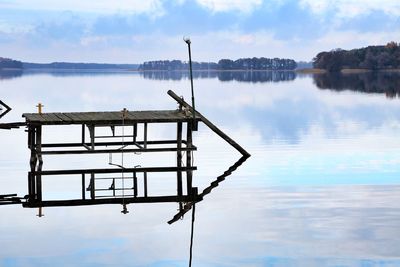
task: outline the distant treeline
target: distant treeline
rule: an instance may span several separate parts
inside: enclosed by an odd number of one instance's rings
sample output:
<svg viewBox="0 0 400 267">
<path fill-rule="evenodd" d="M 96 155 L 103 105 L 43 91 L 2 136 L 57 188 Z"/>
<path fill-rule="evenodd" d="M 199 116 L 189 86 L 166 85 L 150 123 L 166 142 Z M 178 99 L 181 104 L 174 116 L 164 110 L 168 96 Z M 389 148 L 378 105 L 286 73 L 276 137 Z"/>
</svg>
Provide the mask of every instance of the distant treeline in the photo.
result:
<svg viewBox="0 0 400 267">
<path fill-rule="evenodd" d="M 343 69 L 366 69 L 371 70 L 394 69 L 400 69 L 400 46 L 395 42 L 391 42 L 384 46 L 369 46 L 364 48 L 349 50 L 336 49 L 329 52 L 320 52 L 313 60 L 313 64 L 314 68 L 324 69 L 331 72 L 339 71 Z"/>
<path fill-rule="evenodd" d="M 257 58 L 243 58 L 235 60 L 226 59 L 222 59 L 217 62 L 219 63 L 211 62 L 192 62 L 193 70 L 292 70 L 296 69 L 297 65 L 295 61 L 291 59 L 269 58 Z M 188 62 L 183 62 L 179 60 L 160 60 L 158 61 L 151 61 L 145 62 L 139 66 L 139 70 L 164 71 L 189 70 Z"/>
<path fill-rule="evenodd" d="M 6 58 L 4 58 L 0 57 L 0 69 L 21 69 L 23 68 L 22 64 L 23 66 L 22 62 Z"/>
<path fill-rule="evenodd" d="M 54 62 L 52 63 L 47 63 L 43 64 L 39 63 L 23 63 L 23 68 L 26 69 L 66 69 L 70 70 L 77 69 L 102 70 L 118 70 L 122 69 L 126 70 L 131 69 L 135 70 L 138 68 L 138 64 L 114 64 L 92 63 L 76 63 L 58 62 Z"/>
<path fill-rule="evenodd" d="M 64 62 L 42 63 L 29 63 L 0 57 L 0 69 L 55 69 L 78 70 L 84 70 L 82 69 L 89 70 L 137 70 L 139 64 L 115 64 L 93 63 L 70 63 Z"/>
</svg>

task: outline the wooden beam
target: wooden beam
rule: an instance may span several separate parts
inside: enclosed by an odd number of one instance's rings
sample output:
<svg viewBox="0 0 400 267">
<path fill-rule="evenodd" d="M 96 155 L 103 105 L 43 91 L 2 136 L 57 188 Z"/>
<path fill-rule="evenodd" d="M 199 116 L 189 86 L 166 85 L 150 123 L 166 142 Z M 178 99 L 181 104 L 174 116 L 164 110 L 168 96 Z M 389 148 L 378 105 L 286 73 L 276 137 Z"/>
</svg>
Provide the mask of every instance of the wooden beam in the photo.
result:
<svg viewBox="0 0 400 267">
<path fill-rule="evenodd" d="M 98 149 L 96 150 L 61 150 L 45 151 L 41 151 L 40 154 L 45 155 L 51 155 L 72 154 L 91 154 L 112 153 L 121 153 L 122 151 L 121 149 Z M 195 151 L 198 149 L 194 147 L 182 147 L 180 148 L 146 148 L 140 148 L 128 149 L 124 148 L 123 151 L 124 153 L 136 153 L 141 152 L 139 153 L 156 152 L 165 152 L 186 151 Z"/>
<path fill-rule="evenodd" d="M 160 203 L 175 202 L 179 202 L 200 201 L 202 197 L 197 197 L 189 196 L 183 195 L 185 196 L 163 196 L 141 197 L 117 198 L 112 197 L 108 198 L 94 199 L 88 199 L 84 200 L 80 199 L 64 200 L 58 200 L 34 201 L 30 201 L 23 203 L 23 207 L 35 208 L 38 207 L 48 207 L 71 206 L 82 206 L 93 205 L 114 204 L 118 204 L 145 203 Z"/>
<path fill-rule="evenodd" d="M 43 148 L 60 147 L 80 147 L 84 145 L 89 146 L 92 144 L 90 143 L 83 143 L 85 144 L 79 143 L 45 143 L 41 145 Z M 140 144 L 138 145 L 143 145 L 144 143 L 143 141 L 131 142 L 126 142 L 122 143 L 121 141 L 118 141 L 114 142 L 95 142 L 95 146 L 122 146 L 122 144 L 127 145 L 135 145 Z M 146 145 L 155 145 L 172 144 L 176 144 L 176 140 L 154 140 L 152 141 L 148 140 Z M 186 140 L 182 140 L 182 144 L 186 144 Z"/>
<path fill-rule="evenodd" d="M 200 113 L 196 111 L 187 103 L 172 91 L 170 90 L 169 89 L 168 94 L 173 98 L 180 104 L 187 108 L 192 112 L 196 112 L 196 115 L 200 118 L 202 122 L 206 125 L 213 131 L 237 150 L 244 156 L 249 157 L 250 157 L 250 154 L 243 148 L 231 138 L 227 135 L 221 130 Z"/>
<path fill-rule="evenodd" d="M 42 175 L 64 175 L 85 174 L 97 173 L 99 174 L 129 172 L 139 172 L 137 173 L 146 172 L 166 172 L 187 171 L 191 170 L 189 171 L 197 170 L 197 167 L 180 167 L 182 168 L 174 167 L 147 167 L 143 168 L 132 168 L 116 169 L 118 168 L 110 169 L 86 169 L 64 170 L 54 170 L 40 171 L 31 172 L 35 175 L 39 173 Z"/>
</svg>

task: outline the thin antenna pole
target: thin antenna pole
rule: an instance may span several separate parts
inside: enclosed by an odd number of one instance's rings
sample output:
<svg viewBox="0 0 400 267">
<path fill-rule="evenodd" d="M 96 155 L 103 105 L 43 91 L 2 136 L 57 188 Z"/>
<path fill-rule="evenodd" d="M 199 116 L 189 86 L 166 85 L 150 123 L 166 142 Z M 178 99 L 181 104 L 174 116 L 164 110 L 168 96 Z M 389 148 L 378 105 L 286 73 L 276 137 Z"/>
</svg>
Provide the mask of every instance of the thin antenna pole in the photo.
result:
<svg viewBox="0 0 400 267">
<path fill-rule="evenodd" d="M 192 101 L 193 113 L 193 122 L 194 126 L 193 126 L 196 130 L 196 119 L 195 112 L 196 114 L 195 103 L 194 95 L 193 80 L 192 66 L 191 51 L 191 40 L 188 38 L 183 40 L 188 44 L 189 60 L 189 67 L 190 71 L 191 89 Z"/>
</svg>

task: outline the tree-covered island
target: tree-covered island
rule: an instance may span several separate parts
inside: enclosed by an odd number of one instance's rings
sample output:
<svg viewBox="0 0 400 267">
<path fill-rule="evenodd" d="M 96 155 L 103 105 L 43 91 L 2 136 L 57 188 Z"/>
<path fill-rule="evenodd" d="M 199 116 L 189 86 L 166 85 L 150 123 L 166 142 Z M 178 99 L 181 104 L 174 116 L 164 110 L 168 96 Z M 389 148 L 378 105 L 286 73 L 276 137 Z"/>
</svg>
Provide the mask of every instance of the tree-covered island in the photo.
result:
<svg viewBox="0 0 400 267">
<path fill-rule="evenodd" d="M 23 67 L 23 63 L 20 61 L 14 60 L 7 58 L 0 57 L 0 70 L 9 69 L 22 69 Z"/>
<path fill-rule="evenodd" d="M 388 44 L 380 46 L 370 46 L 363 48 L 349 50 L 337 49 L 327 52 L 320 52 L 313 60 L 313 67 L 317 69 L 321 69 L 332 72 L 342 71 L 346 69 L 373 70 L 387 70 L 400 69 L 400 47 L 398 43 L 394 42 L 389 42 Z"/>
<path fill-rule="evenodd" d="M 269 58 L 263 58 L 265 57 L 258 58 L 255 57 L 251 58 L 241 58 L 236 60 L 226 59 L 222 59 L 217 62 L 219 63 L 211 62 L 192 62 L 193 70 L 262 70 L 292 70 L 296 69 L 297 65 L 295 61 L 291 59 Z M 139 70 L 148 71 L 168 71 L 189 70 L 188 62 L 183 62 L 179 60 L 159 60 L 157 61 L 151 61 L 145 62 L 139 66 Z"/>
</svg>

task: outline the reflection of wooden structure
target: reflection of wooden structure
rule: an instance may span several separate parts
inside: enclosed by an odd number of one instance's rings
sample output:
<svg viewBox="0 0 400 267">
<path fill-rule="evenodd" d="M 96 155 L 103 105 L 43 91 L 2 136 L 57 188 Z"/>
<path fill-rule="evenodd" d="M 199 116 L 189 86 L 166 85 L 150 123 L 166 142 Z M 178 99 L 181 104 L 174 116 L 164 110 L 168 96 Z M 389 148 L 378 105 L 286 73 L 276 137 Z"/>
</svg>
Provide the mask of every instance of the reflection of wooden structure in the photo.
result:
<svg viewBox="0 0 400 267">
<path fill-rule="evenodd" d="M 90 205 L 97 204 L 119 203 L 123 204 L 153 202 L 184 202 L 199 201 L 197 189 L 192 187 L 192 172 L 197 169 L 192 164 L 192 153 L 196 148 L 192 142 L 192 130 L 194 125 L 199 120 L 193 121 L 188 112 L 181 110 L 148 111 L 97 112 L 55 113 L 46 113 L 24 114 L 28 131 L 28 145 L 31 152 L 30 163 L 31 170 L 28 175 L 28 200 L 23 206 L 30 207 Z M 117 165 L 118 168 L 94 169 L 85 169 L 43 170 L 43 155 L 89 154 L 108 153 L 156 153 L 159 152 L 176 152 L 177 166 L 159 167 L 138 167 Z M 80 175 L 82 180 L 81 187 L 82 191 L 80 199 L 64 200 L 44 200 L 42 196 L 42 176 Z M 81 142 L 75 143 L 42 143 L 42 136 L 43 126 L 53 126 L 55 125 L 81 125 L 82 129 L 81 136 Z M 156 172 L 176 173 L 177 179 L 177 195 L 157 196 L 148 195 L 147 177 Z M 156 123 L 166 123 L 176 125 L 176 140 L 148 140 L 148 125 Z M 97 135 L 95 130 L 101 127 L 111 127 L 111 135 Z M 132 132 L 128 135 L 115 135 L 117 127 L 130 128 Z M 104 188 L 97 187 L 104 180 L 108 180 L 111 186 Z M 121 179 L 125 179 L 127 186 L 124 188 L 117 185 Z M 138 129 L 143 129 L 142 139 L 138 141 Z M 186 173 L 186 189 L 183 188 L 183 173 Z M 187 152 L 185 165 L 182 164 L 183 152 Z M 184 127 L 186 131 L 186 140 L 182 136 Z M 87 196 L 86 191 L 91 192 Z M 98 141 L 99 139 L 108 141 Z"/>
<path fill-rule="evenodd" d="M 7 113 L 11 111 L 11 108 L 6 104 L 2 101 L 0 99 L 0 118 L 1 118 L 7 114 Z M 3 110 L 4 108 L 4 112 Z"/>
</svg>

